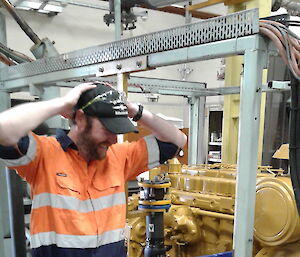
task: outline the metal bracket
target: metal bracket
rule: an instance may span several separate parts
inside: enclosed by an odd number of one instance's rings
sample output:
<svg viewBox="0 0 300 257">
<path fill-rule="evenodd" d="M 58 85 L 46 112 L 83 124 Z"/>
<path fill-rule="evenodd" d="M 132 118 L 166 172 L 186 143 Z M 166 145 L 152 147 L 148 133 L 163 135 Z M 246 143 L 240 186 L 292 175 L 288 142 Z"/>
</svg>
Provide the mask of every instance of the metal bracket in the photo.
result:
<svg viewBox="0 0 300 257">
<path fill-rule="evenodd" d="M 38 59 L 50 57 L 54 57 L 59 55 L 58 51 L 55 48 L 53 44 L 48 38 L 44 38 L 37 46 L 37 44 L 31 47 L 31 49 L 30 49 L 34 56 Z"/>
<path fill-rule="evenodd" d="M 34 84 L 29 84 L 29 92 L 31 96 L 36 97 L 41 97 L 43 93 L 43 89 L 44 90 L 42 86 L 38 86 Z"/>
<path fill-rule="evenodd" d="M 273 89 L 284 91 L 287 91 L 291 89 L 290 85 L 290 81 L 269 81 L 268 84 L 268 88 Z"/>
<path fill-rule="evenodd" d="M 126 73 L 131 72 L 142 71 L 147 70 L 147 56 L 140 56 L 138 57 L 134 57 L 132 58 L 115 61 L 103 63 L 99 66 L 99 70 L 96 74 L 97 77 L 112 75 L 114 75 L 120 73 Z"/>
</svg>

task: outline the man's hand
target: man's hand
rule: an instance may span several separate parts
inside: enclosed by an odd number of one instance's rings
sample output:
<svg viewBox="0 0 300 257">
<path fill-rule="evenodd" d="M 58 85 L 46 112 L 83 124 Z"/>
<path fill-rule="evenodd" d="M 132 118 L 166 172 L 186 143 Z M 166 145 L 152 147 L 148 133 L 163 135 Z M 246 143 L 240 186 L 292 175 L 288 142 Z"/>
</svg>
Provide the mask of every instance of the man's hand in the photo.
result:
<svg viewBox="0 0 300 257">
<path fill-rule="evenodd" d="M 126 104 L 127 105 L 128 113 L 128 117 L 133 118 L 137 113 L 139 109 L 139 106 L 137 104 L 133 103 L 132 103 L 128 101 Z"/>
<path fill-rule="evenodd" d="M 63 97 L 62 96 L 62 100 L 64 103 L 64 108 L 62 112 L 61 113 L 62 116 L 66 118 L 72 118 L 72 114 L 73 108 L 76 104 L 82 93 L 88 90 L 92 89 L 96 87 L 96 85 L 91 82 L 87 82 L 89 83 L 82 83 L 75 87 L 71 90 Z"/>
</svg>

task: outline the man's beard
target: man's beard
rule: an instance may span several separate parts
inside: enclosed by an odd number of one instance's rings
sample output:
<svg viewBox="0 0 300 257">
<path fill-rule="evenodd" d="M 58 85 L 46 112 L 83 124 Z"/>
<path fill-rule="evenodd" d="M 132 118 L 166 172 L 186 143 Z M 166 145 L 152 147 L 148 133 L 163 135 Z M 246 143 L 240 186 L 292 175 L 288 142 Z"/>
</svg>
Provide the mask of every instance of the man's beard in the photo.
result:
<svg viewBox="0 0 300 257">
<path fill-rule="evenodd" d="M 85 127 L 84 131 L 79 134 L 78 141 L 77 143 L 79 147 L 79 151 L 83 153 L 84 156 L 87 161 L 97 160 L 101 160 L 105 158 L 106 156 L 106 150 L 100 150 L 99 147 L 101 147 L 97 144 L 95 144 L 95 142 L 91 135 L 92 123 L 92 119 L 91 121 L 90 117 L 86 117 L 87 121 L 86 127 Z M 105 142 L 102 143 L 105 144 Z"/>
</svg>

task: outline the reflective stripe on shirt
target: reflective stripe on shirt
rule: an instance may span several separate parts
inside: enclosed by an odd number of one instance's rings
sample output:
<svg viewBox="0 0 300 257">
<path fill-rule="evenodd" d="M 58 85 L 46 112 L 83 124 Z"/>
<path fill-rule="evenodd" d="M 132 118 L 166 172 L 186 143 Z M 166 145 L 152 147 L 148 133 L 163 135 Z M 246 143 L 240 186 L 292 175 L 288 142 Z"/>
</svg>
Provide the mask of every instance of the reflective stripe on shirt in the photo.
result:
<svg viewBox="0 0 300 257">
<path fill-rule="evenodd" d="M 159 160 L 160 156 L 159 155 L 159 150 L 157 142 L 155 136 L 151 135 L 144 137 L 144 139 L 146 143 L 148 151 L 148 168 L 151 169 L 160 165 Z"/>
<path fill-rule="evenodd" d="M 84 213 L 101 210 L 105 208 L 109 208 L 117 205 L 126 204 L 126 201 L 124 192 L 114 194 L 105 196 L 95 199 L 81 200 L 74 197 L 55 194 L 48 193 L 44 193 L 34 196 L 32 204 L 32 209 L 37 209 L 41 207 L 49 206 L 53 208 L 58 208 L 79 211 L 77 212 Z"/>
<path fill-rule="evenodd" d="M 37 248 L 41 246 L 51 245 L 55 244 L 59 247 L 70 248 L 93 248 L 112 243 L 120 241 L 124 239 L 124 229 L 115 229 L 117 230 L 107 231 L 100 235 L 66 235 L 58 234 L 55 232 L 43 232 L 31 235 L 31 248 Z"/>
<path fill-rule="evenodd" d="M 14 166 L 18 166 L 25 165 L 29 163 L 35 158 L 36 152 L 36 142 L 32 134 L 30 133 L 28 134 L 29 140 L 29 144 L 28 149 L 26 154 L 21 157 L 17 159 L 0 159 L 1 163 L 2 163 L 6 166 L 10 167 Z"/>
</svg>

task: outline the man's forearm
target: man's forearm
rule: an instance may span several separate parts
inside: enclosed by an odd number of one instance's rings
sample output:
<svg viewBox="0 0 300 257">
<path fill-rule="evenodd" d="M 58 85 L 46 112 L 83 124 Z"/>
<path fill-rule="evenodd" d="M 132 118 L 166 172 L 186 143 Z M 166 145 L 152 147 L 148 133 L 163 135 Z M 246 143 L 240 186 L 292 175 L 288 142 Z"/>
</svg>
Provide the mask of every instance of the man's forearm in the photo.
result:
<svg viewBox="0 0 300 257">
<path fill-rule="evenodd" d="M 176 144 L 178 147 L 183 148 L 183 147 L 186 143 L 187 139 L 185 134 L 183 133 L 173 125 L 171 124 L 167 121 L 150 112 L 144 109 L 143 112 L 142 116 L 138 123 L 151 131 L 159 140 L 166 142 L 170 142 Z M 138 111 L 138 107 L 136 104 L 130 103 L 129 102 L 128 107 L 129 117 L 134 117 Z"/>
<path fill-rule="evenodd" d="M 72 118 L 72 114 L 73 108 L 82 93 L 88 90 L 96 87 L 96 85 L 89 83 L 83 83 L 70 90 L 64 97 L 60 97 L 45 101 L 20 105 L 0 113 L 0 144 L 6 146 L 12 146 L 17 144 L 18 140 L 29 132 L 35 128 L 44 121 L 53 116 L 60 114 L 67 118 Z"/>
<path fill-rule="evenodd" d="M 63 103 L 60 98 L 56 98 L 51 100 L 33 103 L 28 103 L 20 105 L 0 113 L 0 145 L 11 146 L 17 144 L 18 140 L 29 132 L 35 128 L 44 121 L 51 117 L 56 115 L 62 112 L 63 108 Z"/>
</svg>

